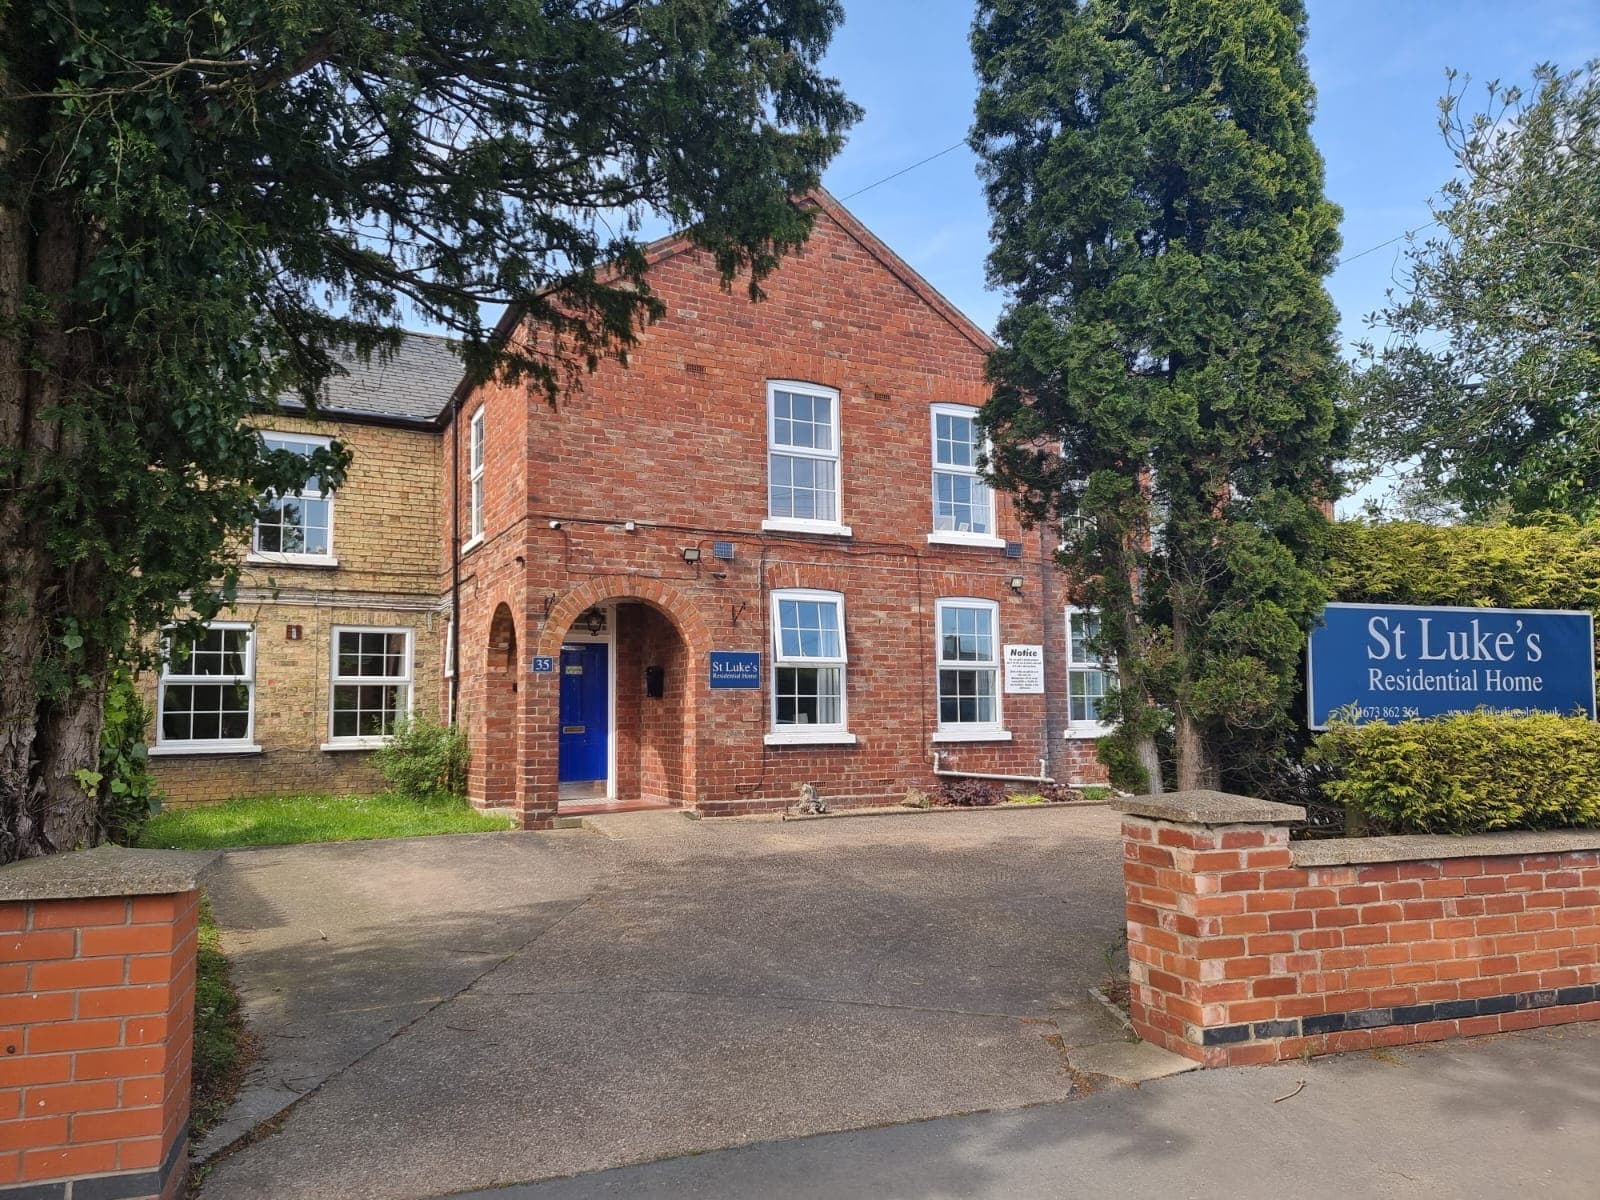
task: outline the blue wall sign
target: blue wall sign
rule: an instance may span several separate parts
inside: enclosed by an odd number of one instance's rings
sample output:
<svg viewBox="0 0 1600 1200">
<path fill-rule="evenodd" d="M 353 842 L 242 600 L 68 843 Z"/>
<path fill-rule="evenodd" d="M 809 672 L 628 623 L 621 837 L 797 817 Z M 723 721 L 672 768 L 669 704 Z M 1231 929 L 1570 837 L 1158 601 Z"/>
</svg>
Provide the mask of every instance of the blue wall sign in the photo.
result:
<svg viewBox="0 0 1600 1200">
<path fill-rule="evenodd" d="M 761 686 L 761 653 L 755 652 L 710 651 L 709 675 L 710 687 L 715 690 L 759 690 Z"/>
<path fill-rule="evenodd" d="M 1577 711 L 1595 718 L 1593 615 L 1583 611 L 1330 604 L 1308 642 L 1308 723 L 1312 729 L 1326 729 L 1335 715 L 1358 723 L 1387 722 L 1484 709 L 1505 713 L 1551 712 L 1569 715 Z"/>
<path fill-rule="evenodd" d="M 546 656 L 535 656 L 532 660 L 531 669 L 533 673 L 553 673 L 555 668 L 555 658 Z"/>
</svg>

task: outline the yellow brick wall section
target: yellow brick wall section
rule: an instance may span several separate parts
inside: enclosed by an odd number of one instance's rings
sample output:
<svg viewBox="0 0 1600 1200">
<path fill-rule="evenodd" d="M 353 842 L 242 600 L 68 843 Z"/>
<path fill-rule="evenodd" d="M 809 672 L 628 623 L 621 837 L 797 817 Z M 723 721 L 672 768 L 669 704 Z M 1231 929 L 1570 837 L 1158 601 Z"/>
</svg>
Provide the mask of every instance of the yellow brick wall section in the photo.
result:
<svg viewBox="0 0 1600 1200">
<path fill-rule="evenodd" d="M 376 791 L 383 785 L 367 751 L 322 750 L 330 735 L 332 630 L 336 625 L 407 629 L 413 633 L 413 711 L 442 718 L 446 702 L 443 660 L 449 613 L 439 592 L 441 452 L 437 433 L 325 420 L 277 417 L 259 422 L 263 429 L 337 437 L 352 449 L 351 469 L 334 499 L 333 550 L 337 568 L 248 564 L 241 579 L 239 602 L 218 619 L 251 623 L 255 632 L 254 740 L 261 754 L 154 754 L 151 768 L 171 807 L 230 798 L 306 792 L 356 793 Z M 152 675 L 141 682 L 152 712 L 156 711 L 157 680 Z M 289 640 L 289 626 L 299 627 L 299 639 Z M 151 746 L 160 746 L 153 728 Z"/>
</svg>

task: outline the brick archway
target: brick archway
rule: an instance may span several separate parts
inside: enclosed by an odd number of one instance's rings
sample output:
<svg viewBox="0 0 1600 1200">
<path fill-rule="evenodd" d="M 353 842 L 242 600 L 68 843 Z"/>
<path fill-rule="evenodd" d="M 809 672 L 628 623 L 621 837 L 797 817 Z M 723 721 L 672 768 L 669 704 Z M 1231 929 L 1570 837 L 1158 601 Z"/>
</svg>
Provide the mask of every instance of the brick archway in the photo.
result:
<svg viewBox="0 0 1600 1200">
<path fill-rule="evenodd" d="M 521 760 L 518 712 L 519 663 L 515 620 L 508 604 L 501 602 L 495 610 L 490 625 L 486 648 L 483 703 L 482 780 L 481 796 L 485 807 L 510 807 L 517 803 L 517 768 Z"/>
<path fill-rule="evenodd" d="M 592 607 L 609 606 L 613 615 L 613 698 L 611 704 L 611 790 L 619 801 L 661 800 L 693 807 L 697 799 L 698 721 L 706 685 L 702 668 L 712 644 L 709 628 L 692 601 L 672 586 L 659 580 L 618 575 L 594 577 L 562 596 L 550 607 L 531 655 L 560 663 L 563 646 L 579 617 Z M 547 827 L 557 814 L 560 790 L 560 671 L 528 677 L 522 821 L 525 828 Z M 648 691 L 652 672 L 659 695 Z"/>
</svg>

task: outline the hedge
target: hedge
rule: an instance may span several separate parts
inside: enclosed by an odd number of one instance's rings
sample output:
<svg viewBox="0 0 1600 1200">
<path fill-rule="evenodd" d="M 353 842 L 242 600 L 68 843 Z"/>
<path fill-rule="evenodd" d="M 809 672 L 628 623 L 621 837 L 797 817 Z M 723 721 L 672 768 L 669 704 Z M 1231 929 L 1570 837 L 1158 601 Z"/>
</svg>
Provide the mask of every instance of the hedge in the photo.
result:
<svg viewBox="0 0 1600 1200">
<path fill-rule="evenodd" d="M 1392 833 L 1473 833 L 1512 829 L 1546 829 L 1600 825 L 1600 725 L 1585 718 L 1549 715 L 1513 716 L 1479 712 L 1397 724 L 1337 725 L 1317 740 L 1309 756 L 1332 773 L 1322 788 L 1328 797 Z"/>
<path fill-rule="evenodd" d="M 1600 609 L 1600 524 L 1578 525 L 1565 518 L 1550 518 L 1537 525 L 1433 526 L 1411 522 L 1341 522 L 1334 525 L 1329 569 L 1336 599 L 1352 602 L 1528 608 Z"/>
</svg>

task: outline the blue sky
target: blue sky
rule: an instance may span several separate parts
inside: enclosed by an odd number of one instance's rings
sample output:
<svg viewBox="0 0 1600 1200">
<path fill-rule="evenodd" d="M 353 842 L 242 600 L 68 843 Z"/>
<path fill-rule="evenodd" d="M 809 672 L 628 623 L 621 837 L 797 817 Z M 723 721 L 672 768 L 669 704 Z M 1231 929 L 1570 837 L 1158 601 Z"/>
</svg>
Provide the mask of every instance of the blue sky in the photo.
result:
<svg viewBox="0 0 1600 1200">
<path fill-rule="evenodd" d="M 1524 80 L 1541 60 L 1573 68 L 1600 54 L 1600 5 L 1591 0 L 1309 0 L 1308 58 L 1319 93 L 1313 135 L 1327 163 L 1327 195 L 1344 209 L 1344 254 L 1346 259 L 1429 220 L 1427 200 L 1450 175 L 1452 164 L 1438 132 L 1436 102 L 1445 90 L 1447 66 L 1472 76 L 1468 98 L 1477 101 L 1488 79 Z M 830 51 L 827 68 L 867 113 L 823 180 L 840 199 L 907 165 L 963 140 L 970 126 L 976 87 L 967 42 L 973 7 L 969 0 L 845 0 L 846 20 Z M 964 147 L 846 201 L 853 212 L 981 326 L 992 329 L 1004 299 L 985 287 L 983 264 L 988 246 L 988 218 L 971 151 Z M 1347 341 L 1363 335 L 1365 315 L 1383 303 L 1402 246 L 1396 243 L 1337 269 L 1329 283 Z"/>
</svg>

